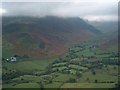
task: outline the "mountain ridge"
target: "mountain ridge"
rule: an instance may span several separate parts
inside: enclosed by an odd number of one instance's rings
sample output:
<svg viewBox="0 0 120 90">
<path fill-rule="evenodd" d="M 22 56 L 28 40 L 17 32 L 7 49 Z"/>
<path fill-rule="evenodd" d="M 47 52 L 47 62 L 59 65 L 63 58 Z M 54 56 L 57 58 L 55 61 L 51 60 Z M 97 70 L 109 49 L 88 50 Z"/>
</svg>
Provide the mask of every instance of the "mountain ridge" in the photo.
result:
<svg viewBox="0 0 120 90">
<path fill-rule="evenodd" d="M 3 42 L 4 46 L 6 46 L 8 42 L 9 43 L 12 45 L 13 48 L 11 50 L 11 46 L 7 48 L 10 48 L 10 50 L 20 55 L 25 55 L 23 54 L 36 58 L 41 58 L 54 56 L 63 54 L 68 47 L 70 45 L 73 43 L 77 43 L 85 41 L 93 37 L 101 34 L 102 33 L 92 26 L 88 24 L 83 20 L 79 18 L 62 18 L 51 16 L 47 16 L 49 17 L 40 18 L 22 17 L 3 17 L 3 41 L 4 39 L 7 43 Z M 3 48 L 7 49 L 6 48 L 6 47 Z"/>
</svg>

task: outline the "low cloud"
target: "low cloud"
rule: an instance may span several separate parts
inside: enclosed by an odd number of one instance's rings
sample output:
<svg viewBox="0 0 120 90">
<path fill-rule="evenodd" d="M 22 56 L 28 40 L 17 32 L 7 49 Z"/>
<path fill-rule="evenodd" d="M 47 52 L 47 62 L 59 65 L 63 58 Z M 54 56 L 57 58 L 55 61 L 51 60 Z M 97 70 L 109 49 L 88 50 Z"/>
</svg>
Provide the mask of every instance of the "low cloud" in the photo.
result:
<svg viewBox="0 0 120 90">
<path fill-rule="evenodd" d="M 89 15 L 83 18 L 90 21 L 117 21 L 118 20 L 118 16 L 116 15 L 98 15 L 94 16 L 90 15 L 89 17 Z"/>
<path fill-rule="evenodd" d="M 5 12 L 4 14 L 3 12 L 3 16 L 33 16 L 42 17 L 52 15 L 60 17 L 78 17 L 83 18 L 89 20 L 109 20 L 107 21 L 112 20 L 116 20 L 117 14 L 118 13 L 117 10 L 117 4 L 116 2 L 112 3 L 114 2 L 103 2 L 105 3 L 97 2 L 18 2 L 20 3 L 16 2 L 4 2 L 2 5 L 2 10 L 6 11 Z"/>
</svg>

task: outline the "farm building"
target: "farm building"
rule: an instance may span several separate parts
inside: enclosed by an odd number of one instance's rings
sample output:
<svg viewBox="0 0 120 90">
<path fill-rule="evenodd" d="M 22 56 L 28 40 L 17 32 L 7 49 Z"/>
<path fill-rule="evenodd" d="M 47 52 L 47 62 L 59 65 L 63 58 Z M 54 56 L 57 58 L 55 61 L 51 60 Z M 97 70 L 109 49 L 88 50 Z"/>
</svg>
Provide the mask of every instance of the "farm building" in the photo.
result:
<svg viewBox="0 0 120 90">
<path fill-rule="evenodd" d="M 1 59 L 4 61 L 11 62 L 16 62 L 17 61 L 16 57 L 12 57 L 5 59 L 6 58 Z"/>
<path fill-rule="evenodd" d="M 11 57 L 10 60 L 12 62 L 16 62 L 17 61 L 16 57 Z"/>
</svg>

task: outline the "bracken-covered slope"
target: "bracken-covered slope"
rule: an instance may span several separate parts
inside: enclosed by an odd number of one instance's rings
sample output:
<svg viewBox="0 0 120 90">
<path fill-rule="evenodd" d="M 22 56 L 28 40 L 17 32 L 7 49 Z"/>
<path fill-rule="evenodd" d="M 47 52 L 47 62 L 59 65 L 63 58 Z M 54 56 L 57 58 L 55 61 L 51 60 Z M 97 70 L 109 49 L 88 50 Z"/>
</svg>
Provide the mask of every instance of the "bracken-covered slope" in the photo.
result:
<svg viewBox="0 0 120 90">
<path fill-rule="evenodd" d="M 47 17 L 38 18 L 34 17 L 3 17 L 2 23 L 3 33 L 3 56 L 7 56 L 4 54 L 13 53 L 19 55 L 24 55 L 35 58 L 42 58 L 54 56 L 63 54 L 67 48 L 67 47 L 73 43 L 79 43 L 87 40 L 101 34 L 102 33 L 92 26 L 88 24 L 83 20 L 79 18 L 63 18 L 51 16 L 47 16 Z"/>
<path fill-rule="evenodd" d="M 114 50 L 118 50 L 119 44 L 118 46 L 119 42 L 118 40 L 120 39 L 118 39 L 119 37 L 118 33 L 120 32 L 118 32 L 119 30 L 118 31 L 119 27 L 117 26 L 120 26 L 120 23 L 116 22 L 118 21 L 99 21 L 101 22 L 97 21 L 92 21 L 90 22 L 86 21 L 98 29 L 103 33 L 100 37 L 99 39 L 100 47 L 104 49 L 104 50 L 107 49 L 112 49 L 114 52 Z"/>
</svg>

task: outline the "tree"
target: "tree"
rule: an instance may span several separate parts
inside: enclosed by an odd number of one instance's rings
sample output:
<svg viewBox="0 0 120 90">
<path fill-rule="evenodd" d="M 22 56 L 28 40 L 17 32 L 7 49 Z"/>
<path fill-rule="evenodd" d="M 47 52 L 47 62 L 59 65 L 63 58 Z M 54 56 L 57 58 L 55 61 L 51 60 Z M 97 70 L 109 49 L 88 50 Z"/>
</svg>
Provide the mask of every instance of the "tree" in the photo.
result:
<svg viewBox="0 0 120 90">
<path fill-rule="evenodd" d="M 96 73 L 93 69 L 92 71 L 92 74 L 95 75 L 96 75 Z"/>
<path fill-rule="evenodd" d="M 49 80 L 50 85 L 52 82 L 52 80 Z"/>
<path fill-rule="evenodd" d="M 81 77 L 81 73 L 77 71 L 76 74 L 77 77 Z"/>
<path fill-rule="evenodd" d="M 40 90 L 44 90 L 44 84 L 43 86 L 42 82 L 40 82 Z"/>
<path fill-rule="evenodd" d="M 114 66 L 113 69 L 117 69 L 118 68 Z"/>
<path fill-rule="evenodd" d="M 21 82 L 22 81 L 25 79 L 21 78 Z"/>
<path fill-rule="evenodd" d="M 90 82 L 90 79 L 88 78 L 86 78 L 86 81 Z"/>
<path fill-rule="evenodd" d="M 69 81 L 71 83 L 75 83 L 76 81 L 76 79 L 74 78 L 70 78 Z"/>
<path fill-rule="evenodd" d="M 98 83 L 98 80 L 93 81 L 96 83 Z"/>
<path fill-rule="evenodd" d="M 19 56 L 15 54 L 14 57 L 19 57 Z"/>
</svg>

